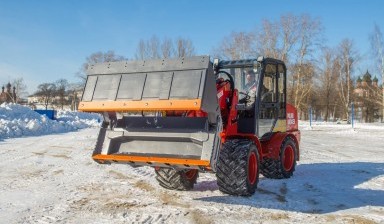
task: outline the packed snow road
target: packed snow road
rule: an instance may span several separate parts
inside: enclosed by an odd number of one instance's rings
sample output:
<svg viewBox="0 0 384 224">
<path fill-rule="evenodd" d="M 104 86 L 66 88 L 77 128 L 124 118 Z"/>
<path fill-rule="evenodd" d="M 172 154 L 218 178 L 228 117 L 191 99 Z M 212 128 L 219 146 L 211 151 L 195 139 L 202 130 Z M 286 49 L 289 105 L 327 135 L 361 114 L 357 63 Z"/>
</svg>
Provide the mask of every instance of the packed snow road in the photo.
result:
<svg viewBox="0 0 384 224">
<path fill-rule="evenodd" d="M 257 192 L 251 197 L 238 197 L 226 195 L 220 192 L 217 187 L 214 174 L 201 173 L 194 190 L 189 192 L 171 191 L 160 188 L 157 184 L 152 167 L 134 168 L 123 165 L 100 165 L 92 161 L 91 155 L 98 129 L 90 128 L 75 132 L 43 136 L 0 140 L 0 223 L 193 223 L 344 223 L 384 223 L 384 125 L 358 125 L 353 131 L 350 126 L 319 124 L 311 128 L 305 123 L 301 126 L 302 132 L 301 159 L 292 178 L 281 180 L 272 180 L 261 177 Z"/>
</svg>

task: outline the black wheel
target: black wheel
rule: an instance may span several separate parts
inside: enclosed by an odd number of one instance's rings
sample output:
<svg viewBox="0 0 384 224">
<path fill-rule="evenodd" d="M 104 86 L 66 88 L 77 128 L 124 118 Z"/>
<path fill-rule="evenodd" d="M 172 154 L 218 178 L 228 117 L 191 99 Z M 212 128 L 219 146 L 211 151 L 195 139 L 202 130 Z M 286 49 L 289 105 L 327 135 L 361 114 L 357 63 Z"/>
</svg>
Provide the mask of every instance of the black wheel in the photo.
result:
<svg viewBox="0 0 384 224">
<path fill-rule="evenodd" d="M 283 142 L 280 148 L 279 159 L 265 158 L 261 163 L 261 172 L 264 176 L 268 178 L 277 179 L 290 178 L 295 170 L 297 154 L 297 148 L 295 143 L 293 139 L 288 136 Z"/>
<path fill-rule="evenodd" d="M 220 152 L 217 167 L 217 182 L 220 191 L 231 195 L 248 196 L 254 194 L 259 178 L 259 155 L 256 147 L 252 141 L 241 139 L 236 139 L 234 140 L 229 140 L 224 143 Z"/>
<path fill-rule="evenodd" d="M 174 190 L 188 190 L 193 189 L 193 187 L 196 182 L 198 175 L 198 170 L 194 169 L 190 170 L 177 170 L 170 168 L 156 168 L 155 170 L 156 174 L 156 178 L 159 183 L 159 185 L 167 189 Z"/>
</svg>

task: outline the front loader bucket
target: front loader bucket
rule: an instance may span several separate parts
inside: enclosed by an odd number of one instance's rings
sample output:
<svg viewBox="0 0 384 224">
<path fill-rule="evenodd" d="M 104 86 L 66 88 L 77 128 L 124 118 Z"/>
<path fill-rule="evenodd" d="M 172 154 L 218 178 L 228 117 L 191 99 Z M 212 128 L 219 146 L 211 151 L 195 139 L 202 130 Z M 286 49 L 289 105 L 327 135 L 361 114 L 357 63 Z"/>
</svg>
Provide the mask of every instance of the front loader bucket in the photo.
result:
<svg viewBox="0 0 384 224">
<path fill-rule="evenodd" d="M 88 70 L 88 75 L 79 110 L 90 112 L 102 112 L 108 123 L 104 123 L 100 131 L 93 155 L 94 160 L 101 163 L 126 163 L 136 166 L 144 165 L 153 166 L 207 169 L 216 169 L 210 165 L 216 163 L 221 125 L 216 94 L 215 78 L 213 72 L 212 65 L 207 56 L 187 58 L 140 61 L 114 62 L 92 65 Z M 191 111 L 199 112 L 207 116 L 184 116 L 191 113 Z"/>
</svg>

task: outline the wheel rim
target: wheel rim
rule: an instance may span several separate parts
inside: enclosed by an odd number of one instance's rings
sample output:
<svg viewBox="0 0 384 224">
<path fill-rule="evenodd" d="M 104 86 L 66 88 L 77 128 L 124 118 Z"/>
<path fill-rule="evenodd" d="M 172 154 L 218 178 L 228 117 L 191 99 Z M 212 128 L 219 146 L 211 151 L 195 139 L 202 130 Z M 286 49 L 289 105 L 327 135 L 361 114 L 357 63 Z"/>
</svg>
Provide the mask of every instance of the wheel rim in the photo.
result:
<svg viewBox="0 0 384 224">
<path fill-rule="evenodd" d="M 294 164 L 294 148 L 293 150 L 292 146 L 288 145 L 285 149 L 284 151 L 284 155 L 283 164 L 285 171 L 290 171 L 292 168 Z"/>
<path fill-rule="evenodd" d="M 251 152 L 250 156 L 248 160 L 248 180 L 251 185 L 255 184 L 257 177 L 257 158 L 255 152 Z"/>
<path fill-rule="evenodd" d="M 190 180 L 194 178 L 197 173 L 197 170 L 193 169 L 195 170 L 190 170 L 186 172 L 185 173 L 187 179 Z"/>
</svg>

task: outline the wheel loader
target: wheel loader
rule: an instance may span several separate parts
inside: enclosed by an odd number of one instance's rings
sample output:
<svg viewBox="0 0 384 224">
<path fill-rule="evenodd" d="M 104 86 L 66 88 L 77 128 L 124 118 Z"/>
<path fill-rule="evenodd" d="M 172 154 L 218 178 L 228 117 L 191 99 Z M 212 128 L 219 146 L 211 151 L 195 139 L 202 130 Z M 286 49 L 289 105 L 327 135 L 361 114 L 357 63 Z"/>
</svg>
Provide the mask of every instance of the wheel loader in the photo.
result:
<svg viewBox="0 0 384 224">
<path fill-rule="evenodd" d="M 103 164 L 121 163 L 136 167 L 143 166 L 153 166 L 157 181 L 162 187 L 174 190 L 191 190 L 196 182 L 199 172 L 211 172 L 216 174 L 219 190 L 227 194 L 243 196 L 253 195 L 257 187 L 260 172 L 266 178 L 291 178 L 300 155 L 299 151 L 300 133 L 298 126 L 297 111 L 292 105 L 287 104 L 286 87 L 287 74 L 285 64 L 280 60 L 262 57 L 254 59 L 228 61 L 215 59 L 211 61 L 209 56 L 196 56 L 185 58 L 138 61 L 122 61 L 96 64 L 89 66 L 86 83 L 79 107 L 80 111 L 101 113 L 104 118 L 92 157 L 94 161 Z"/>
</svg>

